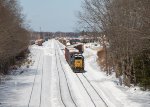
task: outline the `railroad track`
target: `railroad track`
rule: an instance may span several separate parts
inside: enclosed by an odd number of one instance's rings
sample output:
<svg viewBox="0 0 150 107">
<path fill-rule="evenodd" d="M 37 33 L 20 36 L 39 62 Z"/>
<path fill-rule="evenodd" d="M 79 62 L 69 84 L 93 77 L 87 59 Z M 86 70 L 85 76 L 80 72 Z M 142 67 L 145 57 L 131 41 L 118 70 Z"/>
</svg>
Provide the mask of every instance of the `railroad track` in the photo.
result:
<svg viewBox="0 0 150 107">
<path fill-rule="evenodd" d="M 41 107 L 42 100 L 42 96 L 43 84 L 43 77 L 44 65 L 44 55 L 43 57 L 42 70 L 41 85 L 40 98 L 40 100 L 39 107 Z"/>
<path fill-rule="evenodd" d="M 108 103 L 107 105 L 106 101 L 104 101 L 104 100 L 95 88 L 87 77 L 82 73 L 83 76 L 87 81 L 94 90 L 101 100 L 102 100 L 106 107 L 108 107 Z"/>
<path fill-rule="evenodd" d="M 39 63 L 41 59 L 41 54 L 43 53 L 40 53 L 39 58 L 37 64 L 36 70 L 33 82 L 31 91 L 28 103 L 28 107 L 30 107 L 31 100 L 32 98 L 33 92 L 35 85 L 35 83 L 37 76 L 39 65 Z M 42 64 L 42 71 L 41 84 L 40 97 L 39 107 L 41 107 L 41 101 L 42 97 L 41 99 L 42 93 L 42 88 L 43 74 L 43 63 Z M 44 58 L 43 56 L 43 61 L 44 63 Z"/>
<path fill-rule="evenodd" d="M 78 75 L 76 73 L 76 75 L 81 83 L 86 92 L 90 98 L 91 102 L 93 103 L 94 107 L 96 107 L 96 105 L 90 94 L 86 88 L 84 84 Z"/>
<path fill-rule="evenodd" d="M 28 103 L 28 107 L 30 107 L 30 104 L 33 91 L 35 84 L 35 82 L 37 74 L 38 69 L 41 56 L 41 52 L 40 54 L 37 65 L 35 74 L 33 82 L 31 91 Z M 37 56 L 36 55 L 36 57 L 37 57 Z"/>
<path fill-rule="evenodd" d="M 81 73 L 82 75 L 94 91 L 102 102 L 104 103 L 105 107 L 109 107 L 108 105 L 105 101 L 101 96 L 98 91 L 95 88 L 91 83 L 90 80 L 83 73 Z M 82 81 L 82 79 L 78 76 L 77 72 L 76 75 L 80 82 L 81 83 L 85 91 L 86 91 L 87 94 L 87 93 L 92 103 L 93 103 L 94 107 L 97 107 L 96 103 L 94 101 L 91 95 L 90 95 L 90 92 L 88 92 L 88 90 L 86 89 L 86 87 L 83 81 Z M 60 44 L 59 44 L 60 45 Z M 99 106 L 98 106 L 99 107 Z"/>
<path fill-rule="evenodd" d="M 67 106 L 63 100 L 62 94 L 61 91 L 60 78 L 60 70 L 58 68 L 58 61 L 57 61 L 58 59 L 62 70 L 65 77 L 65 78 L 67 85 L 68 91 L 73 104 L 75 107 L 78 107 L 73 98 L 72 95 L 69 85 L 68 80 L 66 76 L 66 74 L 63 67 L 62 62 L 60 58 L 60 56 L 59 52 L 58 52 L 55 50 L 56 59 L 57 67 L 58 74 L 59 78 L 59 84 L 61 97 L 61 100 L 64 106 L 67 107 Z M 57 53 L 56 55 L 56 51 Z M 57 47 L 58 47 L 58 46 L 57 45 Z"/>
<path fill-rule="evenodd" d="M 101 96 L 99 93 L 91 83 L 89 79 L 82 73 L 81 73 L 83 77 L 84 77 L 87 82 L 91 87 L 97 95 L 102 102 L 104 103 L 105 107 L 109 107 L 107 103 L 105 101 Z M 92 102 L 95 107 L 99 107 L 101 105 L 97 106 L 92 97 L 86 88 L 84 83 L 81 78 L 80 78 L 78 74 L 76 74 L 76 75 L 80 81 L 86 91 L 90 98 Z"/>
<path fill-rule="evenodd" d="M 59 90 L 61 101 L 64 106 L 65 107 L 66 107 L 66 105 L 63 100 L 62 96 L 62 92 L 60 82 L 60 74 L 58 68 L 58 64 L 57 60 L 56 49 L 55 52 L 56 62 L 56 66 L 58 75 L 59 87 L 60 90 Z"/>
</svg>

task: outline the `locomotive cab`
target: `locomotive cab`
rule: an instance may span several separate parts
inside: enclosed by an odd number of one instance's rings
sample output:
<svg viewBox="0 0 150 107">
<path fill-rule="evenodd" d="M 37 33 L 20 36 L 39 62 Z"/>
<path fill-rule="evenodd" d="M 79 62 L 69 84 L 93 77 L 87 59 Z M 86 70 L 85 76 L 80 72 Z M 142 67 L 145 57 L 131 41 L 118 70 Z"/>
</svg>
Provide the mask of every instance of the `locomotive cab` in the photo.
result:
<svg viewBox="0 0 150 107">
<path fill-rule="evenodd" d="M 65 58 L 68 63 L 74 72 L 83 72 L 84 70 L 84 58 L 82 54 L 81 55 L 82 51 L 81 52 L 77 49 L 72 47 L 66 47 L 65 50 Z"/>
<path fill-rule="evenodd" d="M 84 58 L 82 54 L 75 54 L 74 57 L 73 65 L 73 69 L 76 70 L 80 71 L 84 70 Z"/>
</svg>

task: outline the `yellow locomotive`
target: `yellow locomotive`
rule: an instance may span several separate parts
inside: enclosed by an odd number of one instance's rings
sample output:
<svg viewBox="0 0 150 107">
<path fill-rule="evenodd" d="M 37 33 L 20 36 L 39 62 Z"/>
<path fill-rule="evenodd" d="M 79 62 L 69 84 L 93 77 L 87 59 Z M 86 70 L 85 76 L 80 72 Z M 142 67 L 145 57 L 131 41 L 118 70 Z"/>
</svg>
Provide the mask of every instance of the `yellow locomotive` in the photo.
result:
<svg viewBox="0 0 150 107">
<path fill-rule="evenodd" d="M 84 58 L 80 51 L 78 49 L 71 47 L 66 47 L 65 50 L 65 56 L 66 60 L 70 66 L 73 70 L 75 72 L 83 72 L 84 70 Z"/>
<path fill-rule="evenodd" d="M 82 54 L 76 54 L 73 56 L 72 65 L 72 69 L 75 70 L 81 71 L 82 70 L 83 72 L 84 68 L 84 58 Z"/>
</svg>

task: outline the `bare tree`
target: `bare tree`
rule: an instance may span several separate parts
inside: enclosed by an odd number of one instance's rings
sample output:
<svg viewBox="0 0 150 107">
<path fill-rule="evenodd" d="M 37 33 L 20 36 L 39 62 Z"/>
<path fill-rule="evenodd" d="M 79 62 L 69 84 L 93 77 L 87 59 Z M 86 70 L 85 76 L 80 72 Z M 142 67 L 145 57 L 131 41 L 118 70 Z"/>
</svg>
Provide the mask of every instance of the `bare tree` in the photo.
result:
<svg viewBox="0 0 150 107">
<path fill-rule="evenodd" d="M 21 12 L 21 8 L 19 6 L 18 2 L 15 0 L 0 0 L 0 24 L 1 22 L 0 27 L 0 72 L 2 73 L 6 73 L 10 65 L 14 64 L 15 62 L 15 58 L 21 51 L 25 50 L 28 46 L 29 37 L 28 36 L 28 31 L 26 27 L 24 25 L 24 18 L 22 16 Z"/>
<path fill-rule="evenodd" d="M 136 84 L 137 82 L 137 77 L 136 75 L 138 70 L 136 67 L 136 60 L 139 55 L 143 55 L 143 51 L 145 51 L 149 50 L 150 44 L 149 40 L 150 36 L 150 9 L 149 4 L 150 6 L 150 1 L 148 0 L 143 1 L 141 0 L 84 0 L 82 8 L 83 8 L 82 12 L 79 13 L 80 24 L 89 30 L 93 32 L 97 32 L 97 33 L 101 38 L 102 42 L 101 43 L 103 46 L 105 50 L 106 57 L 105 58 L 106 63 L 105 65 L 107 73 L 108 74 L 110 74 L 109 68 L 113 68 L 114 69 L 116 73 L 116 77 L 119 77 L 122 84 L 121 76 L 123 75 L 123 80 L 124 84 L 128 86 L 132 83 Z M 147 51 L 147 56 L 146 58 L 148 58 L 149 54 Z M 109 43 L 109 47 L 107 47 L 107 43 Z M 143 71 L 144 73 L 144 71 L 145 67 L 143 67 Z M 147 65 L 143 63 L 143 66 Z M 145 61 L 145 57 L 144 59 L 141 60 Z"/>
</svg>

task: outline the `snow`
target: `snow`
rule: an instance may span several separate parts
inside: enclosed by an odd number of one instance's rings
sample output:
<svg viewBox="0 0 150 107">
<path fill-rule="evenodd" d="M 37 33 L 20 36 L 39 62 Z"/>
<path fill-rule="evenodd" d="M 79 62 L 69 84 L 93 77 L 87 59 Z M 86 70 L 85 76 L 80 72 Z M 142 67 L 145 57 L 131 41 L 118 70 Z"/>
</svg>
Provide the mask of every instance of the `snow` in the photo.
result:
<svg viewBox="0 0 150 107">
<path fill-rule="evenodd" d="M 93 84 L 101 94 L 102 96 L 107 102 L 111 107 L 150 107 L 150 92 L 148 91 L 146 92 L 139 89 L 139 87 L 130 87 L 120 86 L 118 85 L 119 83 L 118 79 L 116 79 L 114 73 L 110 76 L 106 76 L 104 72 L 103 73 L 97 63 L 96 58 L 97 60 L 96 50 L 93 50 L 94 47 L 92 45 L 92 48 L 87 48 L 85 51 L 84 56 L 87 57 L 85 61 L 86 68 L 85 69 L 90 72 L 84 74 L 88 76 Z M 91 45 L 92 44 L 87 44 L 87 46 Z"/>
<path fill-rule="evenodd" d="M 75 48 L 69 47 L 70 48 L 66 48 L 68 49 L 70 53 L 74 52 L 78 52 L 80 51 Z"/>
<path fill-rule="evenodd" d="M 150 107 L 150 95 L 149 91 L 141 91 L 139 87 L 130 87 L 130 88 L 123 86 L 117 85 L 119 84 L 118 79 L 116 79 L 114 73 L 110 76 L 106 76 L 104 72 L 100 68 L 97 63 L 97 50 L 101 47 L 97 42 L 96 46 L 95 43 L 85 44 L 85 50 L 84 54 L 85 60 L 85 73 L 74 73 L 66 61 L 64 55 L 64 50 L 65 46 L 53 39 L 46 42 L 41 46 L 34 45 L 30 47 L 31 52 L 31 56 L 28 58 L 33 60 L 34 64 L 27 68 L 26 65 L 23 66 L 9 75 L 7 75 L 1 80 L 0 85 L 0 107 L 65 107 L 63 106 L 72 107 L 76 107 L 74 106 L 81 107 L 106 107 L 107 104 L 110 107 Z"/>
</svg>

